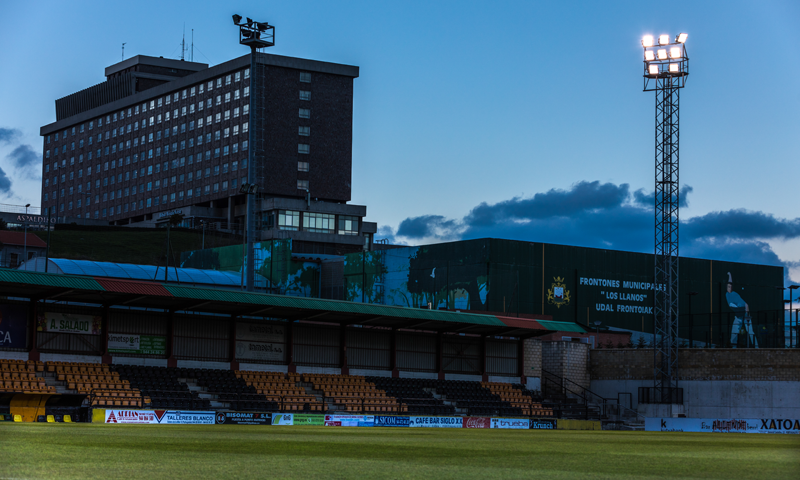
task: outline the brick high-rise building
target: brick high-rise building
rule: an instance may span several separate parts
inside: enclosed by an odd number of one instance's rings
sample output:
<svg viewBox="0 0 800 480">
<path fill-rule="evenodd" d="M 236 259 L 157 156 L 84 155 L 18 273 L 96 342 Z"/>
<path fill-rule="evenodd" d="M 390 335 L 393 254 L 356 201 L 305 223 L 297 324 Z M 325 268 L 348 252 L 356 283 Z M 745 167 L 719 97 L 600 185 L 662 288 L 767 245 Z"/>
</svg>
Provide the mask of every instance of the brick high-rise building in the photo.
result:
<svg viewBox="0 0 800 480">
<path fill-rule="evenodd" d="M 262 239 L 292 238 L 299 253 L 344 253 L 370 247 L 377 224 L 363 221 L 367 207 L 347 204 L 351 196 L 353 79 L 359 76 L 359 67 L 258 53 L 259 92 L 249 92 L 250 60 L 249 54 L 215 66 L 139 55 L 106 68 L 106 81 L 56 101 L 57 121 L 41 128 L 43 138 L 42 211 L 58 216 L 106 221 L 111 225 L 152 226 L 167 221 L 172 213 L 183 213 L 186 226 L 197 226 L 201 220 L 227 230 L 240 231 L 245 222 L 245 195 L 238 192 L 247 175 L 249 120 L 252 113 L 260 116 L 256 148 L 257 164 L 261 166 L 258 216 Z M 259 112 L 249 112 L 249 95 L 259 94 Z"/>
</svg>

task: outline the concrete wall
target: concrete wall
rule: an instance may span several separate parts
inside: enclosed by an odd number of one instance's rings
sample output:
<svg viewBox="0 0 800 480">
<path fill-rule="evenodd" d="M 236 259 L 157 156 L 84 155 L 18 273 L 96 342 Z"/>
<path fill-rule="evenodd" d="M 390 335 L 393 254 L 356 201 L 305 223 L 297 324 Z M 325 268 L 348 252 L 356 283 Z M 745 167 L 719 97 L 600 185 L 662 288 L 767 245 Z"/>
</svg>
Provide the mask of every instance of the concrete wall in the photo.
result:
<svg viewBox="0 0 800 480">
<path fill-rule="evenodd" d="M 679 382 L 679 387 L 684 388 L 684 399 L 685 413 L 687 417 L 698 418 L 800 418 L 800 382 L 792 381 L 746 381 L 724 380 L 691 380 Z M 590 390 L 605 398 L 618 398 L 618 393 L 631 393 L 632 408 L 637 409 L 637 397 L 638 387 L 653 387 L 653 380 L 592 380 Z M 626 405 L 626 396 L 620 399 Z"/>
<path fill-rule="evenodd" d="M 684 389 L 685 415 L 694 418 L 800 418 L 800 350 L 778 349 L 687 349 L 679 351 L 679 387 Z M 653 387 L 653 349 L 615 349 L 610 350 L 593 350 L 590 354 L 591 391 L 606 398 L 618 398 L 618 394 L 630 393 L 632 408 L 637 408 L 638 387 Z M 627 395 L 619 396 L 623 403 L 627 403 Z"/>
</svg>

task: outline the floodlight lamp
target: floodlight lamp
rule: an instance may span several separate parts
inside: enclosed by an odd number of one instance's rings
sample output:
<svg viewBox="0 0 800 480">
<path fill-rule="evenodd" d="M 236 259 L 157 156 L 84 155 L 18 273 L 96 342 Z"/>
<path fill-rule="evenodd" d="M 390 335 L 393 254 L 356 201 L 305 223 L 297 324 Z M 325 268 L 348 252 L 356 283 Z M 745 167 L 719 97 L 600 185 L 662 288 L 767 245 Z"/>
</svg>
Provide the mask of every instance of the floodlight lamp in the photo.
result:
<svg viewBox="0 0 800 480">
<path fill-rule="evenodd" d="M 241 22 L 242 16 L 237 14 L 233 14 L 232 17 L 234 24 L 238 25 Z"/>
<path fill-rule="evenodd" d="M 656 64 L 651 64 L 650 66 L 649 64 L 648 70 L 650 75 L 658 75 L 659 73 L 659 66 Z"/>
<path fill-rule="evenodd" d="M 672 73 L 679 73 L 680 69 L 679 67 L 680 67 L 678 63 L 671 63 L 669 66 L 669 72 Z"/>
<path fill-rule="evenodd" d="M 659 60 L 663 60 L 667 59 L 667 50 L 665 49 L 660 49 L 657 51 L 657 55 Z"/>
<path fill-rule="evenodd" d="M 681 33 L 677 35 L 676 40 L 677 43 L 685 43 L 688 36 L 689 35 L 685 33 Z"/>
<path fill-rule="evenodd" d="M 26 204 L 25 206 L 26 208 L 30 207 L 31 204 Z"/>
<path fill-rule="evenodd" d="M 670 50 L 670 57 L 673 58 L 678 58 L 682 57 L 681 47 L 672 47 Z"/>
<path fill-rule="evenodd" d="M 669 35 L 660 35 L 659 38 L 659 44 L 662 45 L 666 45 L 670 43 L 669 40 Z"/>
<path fill-rule="evenodd" d="M 645 53 L 645 60 L 650 61 L 656 60 L 655 59 L 655 53 L 651 50 L 646 50 Z"/>
<path fill-rule="evenodd" d="M 257 22 L 256 24 L 259 31 L 263 31 L 262 32 L 268 29 L 269 27 L 268 23 Z"/>
<path fill-rule="evenodd" d="M 248 24 L 252 24 L 253 22 L 253 20 L 249 17 L 246 18 Z"/>
<path fill-rule="evenodd" d="M 642 41 L 642 45 L 645 47 L 650 47 L 654 45 L 654 37 L 651 35 L 647 35 L 643 37 Z"/>
</svg>

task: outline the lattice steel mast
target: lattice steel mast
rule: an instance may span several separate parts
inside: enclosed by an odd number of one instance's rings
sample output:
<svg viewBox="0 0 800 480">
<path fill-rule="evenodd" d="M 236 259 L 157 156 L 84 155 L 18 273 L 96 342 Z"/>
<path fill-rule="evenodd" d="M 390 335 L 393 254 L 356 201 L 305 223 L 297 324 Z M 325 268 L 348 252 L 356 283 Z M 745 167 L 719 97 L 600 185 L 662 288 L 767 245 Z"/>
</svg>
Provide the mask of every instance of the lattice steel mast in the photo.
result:
<svg viewBox="0 0 800 480">
<path fill-rule="evenodd" d="M 656 91 L 655 170 L 655 207 L 654 324 L 654 382 L 656 403 L 679 403 L 674 400 L 678 382 L 679 273 L 679 109 L 680 89 L 684 87 L 689 73 L 688 57 L 685 49 L 686 34 L 680 33 L 672 43 L 668 35 L 661 35 L 656 46 L 653 36 L 645 36 L 642 41 L 644 49 L 644 91 Z"/>
</svg>

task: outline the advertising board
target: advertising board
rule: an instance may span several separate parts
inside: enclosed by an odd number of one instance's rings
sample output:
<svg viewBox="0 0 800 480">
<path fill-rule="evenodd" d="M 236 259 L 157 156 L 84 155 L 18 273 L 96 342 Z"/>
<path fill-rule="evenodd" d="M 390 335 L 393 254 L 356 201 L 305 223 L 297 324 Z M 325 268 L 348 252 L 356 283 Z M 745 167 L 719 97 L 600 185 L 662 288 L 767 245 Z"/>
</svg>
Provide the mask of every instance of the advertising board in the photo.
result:
<svg viewBox="0 0 800 480">
<path fill-rule="evenodd" d="M 236 339 L 256 342 L 277 343 L 285 343 L 285 326 L 281 325 L 257 323 L 236 322 Z"/>
<path fill-rule="evenodd" d="M 60 333 L 83 334 L 97 335 L 101 334 L 101 330 L 102 320 L 101 316 L 84 315 L 68 313 L 48 312 L 39 315 L 37 329 L 38 331 Z"/>
<path fill-rule="evenodd" d="M 496 429 L 530 429 L 530 419 L 503 418 L 491 418 L 491 428 Z"/>
<path fill-rule="evenodd" d="M 410 427 L 444 428 L 462 428 L 462 417 L 438 417 L 416 416 L 412 416 L 410 419 Z"/>
<path fill-rule="evenodd" d="M 374 426 L 379 427 L 410 427 L 410 417 L 404 416 L 374 416 Z"/>
<path fill-rule="evenodd" d="M 800 419 L 731 419 L 673 418 L 645 418 L 645 431 L 674 432 L 700 432 L 723 433 L 751 433 L 774 434 L 800 434 Z"/>
<path fill-rule="evenodd" d="M 371 427 L 375 425 L 375 420 L 374 416 L 366 415 L 325 415 L 324 420 L 324 426 L 365 427 Z"/>
<path fill-rule="evenodd" d="M 283 361 L 285 356 L 285 345 L 282 343 L 266 343 L 247 341 L 240 341 L 236 340 L 236 358 L 242 360 L 260 360 Z"/>
<path fill-rule="evenodd" d="M 545 420 L 531 419 L 530 422 L 530 429 L 546 429 L 551 430 L 556 429 L 556 420 Z"/>
<path fill-rule="evenodd" d="M 491 422 L 489 417 L 464 417 L 462 424 L 463 428 L 490 428 Z"/>
<path fill-rule="evenodd" d="M 216 412 L 216 424 L 255 425 L 271 425 L 272 415 L 271 413 L 251 412 Z"/>
<path fill-rule="evenodd" d="M 110 353 L 128 353 L 154 355 L 166 355 L 166 337 L 162 336 L 139 335 L 108 333 L 108 348 Z"/>
<path fill-rule="evenodd" d="M 215 412 L 205 411 L 181 411 L 159 410 L 105 410 L 104 423 L 108 424 L 112 423 L 121 424 L 202 424 L 206 425 L 215 423 Z"/>
<path fill-rule="evenodd" d="M 27 334 L 26 330 L 27 322 L 27 310 L 25 306 L 19 305 L 0 305 L 0 347 L 7 348 L 18 348 L 23 349 L 27 347 L 26 343 Z"/>
<path fill-rule="evenodd" d="M 319 414 L 286 414 L 274 413 L 272 416 L 272 425 L 307 425 L 324 426 L 324 416 Z"/>
</svg>

